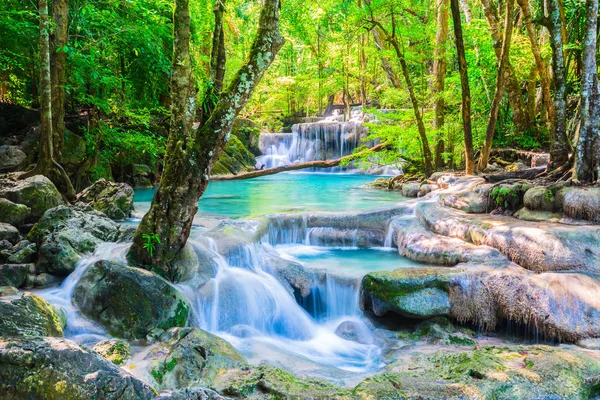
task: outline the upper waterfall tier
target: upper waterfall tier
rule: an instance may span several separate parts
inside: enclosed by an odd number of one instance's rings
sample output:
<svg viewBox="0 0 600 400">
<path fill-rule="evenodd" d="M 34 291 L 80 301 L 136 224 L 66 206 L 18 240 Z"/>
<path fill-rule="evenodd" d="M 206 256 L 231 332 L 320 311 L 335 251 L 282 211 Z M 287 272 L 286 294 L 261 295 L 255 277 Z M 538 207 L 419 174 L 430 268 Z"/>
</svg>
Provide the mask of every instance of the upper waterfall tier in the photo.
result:
<svg viewBox="0 0 600 400">
<path fill-rule="evenodd" d="M 345 122 L 331 122 L 327 121 L 312 123 L 300 123 L 292 126 L 292 133 L 260 134 L 260 149 L 263 155 L 257 158 L 257 168 L 269 168 L 310 161 L 336 159 L 351 154 L 360 145 L 371 147 L 378 143 L 365 140 L 369 133 L 361 121 L 352 120 Z M 331 173 L 342 171 L 341 167 L 330 168 Z"/>
</svg>

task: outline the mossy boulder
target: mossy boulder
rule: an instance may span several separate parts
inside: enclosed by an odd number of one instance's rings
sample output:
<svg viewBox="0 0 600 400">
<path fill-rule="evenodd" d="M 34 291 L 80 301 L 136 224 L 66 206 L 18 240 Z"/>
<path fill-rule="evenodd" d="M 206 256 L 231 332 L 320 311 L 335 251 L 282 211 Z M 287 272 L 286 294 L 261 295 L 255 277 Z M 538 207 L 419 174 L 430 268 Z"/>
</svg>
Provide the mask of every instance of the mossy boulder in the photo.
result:
<svg viewBox="0 0 600 400">
<path fill-rule="evenodd" d="M 525 192 L 523 199 L 524 205 L 527 209 L 537 211 L 543 211 L 550 212 L 555 211 L 559 208 L 556 204 L 556 191 L 546 187 L 542 186 L 535 186 Z"/>
<path fill-rule="evenodd" d="M 490 198 L 493 207 L 499 208 L 510 211 L 515 211 L 523 207 L 523 200 L 525 193 L 532 187 L 526 183 L 518 182 L 519 183 L 499 184 L 494 187 L 493 188 L 490 193 Z"/>
<path fill-rule="evenodd" d="M 2 264 L 0 267 L 0 286 L 11 286 L 19 288 L 29 288 L 33 286 L 35 275 L 35 264 Z"/>
<path fill-rule="evenodd" d="M 158 393 L 148 385 L 94 352 L 85 349 L 73 342 L 64 338 L 39 337 L 35 338 L 0 338 L 0 400 L 27 399 L 56 399 L 73 400 L 104 399 L 133 399 L 144 400 L 154 398 Z"/>
<path fill-rule="evenodd" d="M 30 218 L 36 219 L 42 216 L 44 212 L 59 205 L 65 204 L 59 192 L 51 181 L 43 175 L 36 175 L 23 180 L 15 181 L 4 179 L 0 184 L 0 196 L 18 204 L 22 204 L 30 208 L 31 211 Z"/>
<path fill-rule="evenodd" d="M 28 239 L 38 245 L 38 268 L 40 272 L 44 272 L 59 276 L 65 276 L 71 273 L 76 267 L 83 255 L 93 252 L 100 243 L 107 242 L 116 242 L 129 239 L 130 235 L 129 229 L 125 226 L 119 225 L 102 213 L 94 210 L 88 206 L 76 206 L 72 207 L 60 206 L 47 211 L 44 215 L 28 234 Z"/>
<path fill-rule="evenodd" d="M 31 293 L 26 292 L 13 295 L 0 297 L 0 336 L 54 336 L 59 337 L 63 336 L 63 329 L 65 325 L 65 321 L 54 307 L 41 297 Z"/>
<path fill-rule="evenodd" d="M 148 370 L 162 389 L 177 389 L 196 386 L 203 387 L 210 387 L 217 376 L 233 369 L 243 368 L 247 366 L 245 359 L 232 345 L 219 337 L 197 328 L 173 328 L 159 337 L 164 341 L 151 350 L 149 356 L 154 359 L 149 363 Z"/>
<path fill-rule="evenodd" d="M 98 261 L 86 270 L 75 287 L 73 295 L 73 301 L 85 315 L 101 324 L 112 336 L 128 339 L 143 339 L 154 329 L 166 330 L 172 327 L 180 327 L 186 324 L 190 309 L 190 305 L 181 293 L 164 279 L 149 271 L 137 268 L 124 266 L 107 261 Z"/>
<path fill-rule="evenodd" d="M 131 356 L 131 351 L 129 343 L 123 340 L 110 339 L 101 341 L 95 345 L 92 349 L 102 356 L 116 365 L 121 365 L 125 363 L 127 359 Z"/>
<path fill-rule="evenodd" d="M 17 264 L 22 264 L 35 262 L 37 258 L 37 247 L 35 243 L 30 242 L 27 240 L 22 240 L 15 245 L 8 249 L 0 251 L 0 262 L 4 261 L 8 263 Z"/>
<path fill-rule="evenodd" d="M 9 200 L 4 198 L 0 198 L 0 222 L 7 223 L 16 227 L 20 227 L 24 223 L 26 219 L 31 213 L 31 209 L 25 205 L 21 204 L 16 204 Z"/>
<path fill-rule="evenodd" d="M 410 341 L 417 341 L 422 340 L 444 346 L 467 346 L 474 347 L 478 343 L 473 339 L 475 333 L 466 328 L 457 328 L 448 318 L 438 317 L 422 322 L 415 327 L 414 332 L 406 333 L 401 331 L 398 335 L 399 338 Z"/>
<path fill-rule="evenodd" d="M 316 379 L 301 379 L 279 368 L 264 364 L 262 364 L 249 370 L 234 370 L 218 377 L 214 384 L 215 388 L 224 395 L 239 398 L 274 399 L 338 399 L 351 398 L 349 391 L 322 380 Z"/>
<path fill-rule="evenodd" d="M 500 347 L 488 346 L 472 350 L 451 352 L 441 351 L 430 354 L 419 354 L 412 356 L 411 361 L 388 365 L 389 371 L 366 379 L 353 390 L 353 394 L 362 399 L 480 399 L 567 399 L 580 400 L 587 399 L 597 390 L 598 382 L 597 377 L 600 370 L 600 362 L 592 356 L 582 351 L 546 346 L 506 346 Z"/>
<path fill-rule="evenodd" d="M 82 205 L 90 206 L 94 209 L 103 213 L 113 220 L 123 220 L 127 218 L 133 209 L 133 189 L 128 185 L 124 183 L 120 183 L 110 182 L 102 178 L 97 181 L 89 187 L 85 189 L 77 195 L 77 202 Z"/>
</svg>

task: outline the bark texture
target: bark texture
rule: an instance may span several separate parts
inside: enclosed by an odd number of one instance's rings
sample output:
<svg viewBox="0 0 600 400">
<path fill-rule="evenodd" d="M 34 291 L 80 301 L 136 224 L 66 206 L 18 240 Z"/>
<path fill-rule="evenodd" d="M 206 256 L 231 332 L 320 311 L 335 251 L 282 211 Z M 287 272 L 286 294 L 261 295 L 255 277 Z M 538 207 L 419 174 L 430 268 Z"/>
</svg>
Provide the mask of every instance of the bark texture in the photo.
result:
<svg viewBox="0 0 600 400">
<path fill-rule="evenodd" d="M 52 121 L 53 133 L 54 157 L 59 163 L 62 159 L 62 151 L 64 140 L 65 122 L 64 124 L 65 108 L 65 79 L 67 54 L 65 48 L 68 42 L 68 17 L 69 13 L 68 0 L 52 0 L 52 18 L 54 25 L 54 29 L 51 38 L 51 72 L 52 94 Z"/>
<path fill-rule="evenodd" d="M 445 46 L 448 35 L 448 0 L 437 0 L 437 26 L 433 68 L 434 80 L 432 90 L 434 98 L 434 129 L 436 129 L 435 168 L 439 170 L 443 167 L 443 160 L 442 156 L 445 150 L 444 136 L 443 132 L 445 120 L 445 103 L 443 94 L 445 87 L 445 78 L 447 66 Z"/>
<path fill-rule="evenodd" d="M 458 57 L 459 71 L 461 80 L 462 100 L 462 114 L 464 135 L 465 151 L 465 169 L 467 174 L 474 174 L 475 164 L 474 157 L 472 133 L 471 116 L 471 98 L 468 77 L 467 65 L 465 53 L 459 5 L 457 0 L 450 0 L 452 16 L 454 28 L 455 40 Z"/>
<path fill-rule="evenodd" d="M 194 101 L 193 82 L 189 50 L 190 25 L 188 0 L 176 0 L 174 19 L 174 46 L 172 88 L 173 105 L 171 127 L 165 158 L 165 168 L 150 208 L 137 229 L 128 256 L 130 261 L 155 271 L 173 281 L 179 280 L 176 264 L 178 255 L 188 239 L 194 217 L 197 211 L 197 202 L 206 189 L 214 162 L 229 138 L 234 120 L 250 98 L 254 89 L 284 43 L 279 31 L 279 0 L 266 0 L 261 11 L 258 30 L 247 61 L 236 74 L 228 88 L 223 92 L 210 116 L 198 130 L 192 129 L 192 118 L 194 114 Z M 146 234 L 156 234 L 160 239 L 151 255 L 144 247 Z"/>
<path fill-rule="evenodd" d="M 567 136 L 566 117 L 566 76 L 565 59 L 563 47 L 563 34 L 562 21 L 560 7 L 557 0 L 548 0 L 548 5 L 549 17 L 547 21 L 550 34 L 550 38 L 553 56 L 552 61 L 554 88 L 554 100 L 553 104 L 554 112 L 554 122 L 552 130 L 551 143 L 551 157 L 549 169 L 560 167 L 567 163 L 571 149 Z"/>
<path fill-rule="evenodd" d="M 597 49 L 598 15 L 598 0 L 586 0 L 586 17 L 584 37 L 583 64 L 583 70 L 581 100 L 581 129 L 576 149 L 575 178 L 580 181 L 590 182 L 598 179 L 600 164 L 600 155 L 598 149 L 600 145 L 600 89 L 598 79 L 598 67 L 596 55 Z"/>
<path fill-rule="evenodd" d="M 498 113 L 503 94 L 503 90 L 504 80 L 509 58 L 510 46 L 512 37 L 513 23 L 514 0 L 506 0 L 505 26 L 501 51 L 501 56 L 499 60 L 498 70 L 495 91 L 489 115 L 488 123 L 486 129 L 486 133 L 479 161 L 478 168 L 481 171 L 487 168 L 489 157 L 496 128 Z"/>
</svg>

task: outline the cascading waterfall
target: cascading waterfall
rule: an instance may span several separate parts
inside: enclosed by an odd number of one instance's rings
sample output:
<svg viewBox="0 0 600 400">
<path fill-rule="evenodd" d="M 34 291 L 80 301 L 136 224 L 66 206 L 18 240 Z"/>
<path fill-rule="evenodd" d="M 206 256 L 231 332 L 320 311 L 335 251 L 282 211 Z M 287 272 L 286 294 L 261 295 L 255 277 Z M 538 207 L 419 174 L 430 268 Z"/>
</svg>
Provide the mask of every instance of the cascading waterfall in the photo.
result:
<svg viewBox="0 0 600 400">
<path fill-rule="evenodd" d="M 257 168 L 270 168 L 311 161 L 336 159 L 351 154 L 360 145 L 371 147 L 376 143 L 372 141 L 364 141 L 368 133 L 362 122 L 355 120 L 344 122 L 337 122 L 325 121 L 313 123 L 304 123 L 292 125 L 292 134 L 262 134 L 260 138 L 260 147 L 263 154 L 257 158 Z M 330 172 L 342 172 L 342 166 L 326 169 Z"/>
</svg>

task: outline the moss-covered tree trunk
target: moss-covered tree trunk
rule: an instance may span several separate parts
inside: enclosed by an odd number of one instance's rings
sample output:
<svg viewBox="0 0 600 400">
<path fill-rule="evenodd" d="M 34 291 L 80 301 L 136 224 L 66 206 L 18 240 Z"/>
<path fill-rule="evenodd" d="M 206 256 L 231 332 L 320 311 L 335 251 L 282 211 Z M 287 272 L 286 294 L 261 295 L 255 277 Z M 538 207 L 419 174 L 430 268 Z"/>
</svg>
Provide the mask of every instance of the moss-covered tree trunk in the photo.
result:
<svg viewBox="0 0 600 400">
<path fill-rule="evenodd" d="M 550 34 L 550 39 L 552 50 L 552 60 L 554 91 L 554 120 L 551 137 L 551 157 L 549 168 L 556 168 L 565 165 L 568 161 L 571 148 L 567 136 L 566 111 L 566 76 L 565 59 L 563 45 L 563 31 L 560 7 L 557 0 L 548 0 L 548 7 L 549 17 L 547 21 Z"/>
<path fill-rule="evenodd" d="M 261 11 L 258 30 L 247 61 L 240 69 L 227 89 L 221 95 L 211 115 L 197 131 L 192 129 L 195 96 L 191 71 L 189 48 L 190 26 L 188 0 L 177 0 L 174 16 L 174 53 L 173 57 L 171 130 L 166 151 L 164 171 L 150 208 L 137 229 L 128 256 L 131 261 L 160 273 L 173 281 L 178 280 L 177 257 L 189 236 L 199 199 L 206 189 L 213 165 L 227 141 L 235 118 L 250 98 L 254 89 L 284 43 L 279 31 L 279 0 L 266 0 Z M 160 239 L 151 253 L 145 246 L 147 234 L 155 234 Z"/>
<path fill-rule="evenodd" d="M 443 166 L 443 154 L 445 150 L 444 134 L 443 132 L 445 120 L 445 102 L 444 98 L 445 78 L 447 66 L 446 57 L 446 42 L 448 35 L 448 0 L 437 0 L 437 25 L 436 38 L 433 67 L 434 80 L 432 88 L 434 99 L 434 111 L 435 115 L 434 122 L 434 127 L 436 131 L 435 166 L 439 171 Z"/>
<path fill-rule="evenodd" d="M 496 128 L 497 118 L 501 100 L 503 96 L 503 89 L 506 69 L 509 61 L 510 46 L 512 37 L 513 23 L 514 0 L 506 0 L 505 26 L 501 51 L 501 56 L 499 61 L 495 92 L 490 110 L 485 137 L 478 165 L 478 169 L 481 171 L 487 168 L 493 140 Z"/>
<path fill-rule="evenodd" d="M 598 80 L 597 47 L 598 17 L 598 0 L 586 0 L 586 17 L 584 37 L 583 62 L 583 74 L 581 94 L 581 129 L 576 149 L 575 176 L 576 180 L 589 182 L 597 179 L 600 172 L 600 89 Z"/>
<path fill-rule="evenodd" d="M 465 149 L 465 169 L 467 174 L 473 174 L 475 165 L 473 146 L 471 118 L 471 101 L 470 88 L 468 80 L 468 75 L 461 21 L 459 5 L 457 0 L 450 0 L 457 53 L 458 57 L 459 71 L 461 81 L 462 101 L 462 114 Z"/>
<path fill-rule="evenodd" d="M 52 121 L 53 133 L 54 157 L 59 163 L 62 159 L 62 151 L 64 139 L 65 124 L 64 120 L 65 112 L 65 84 L 66 62 L 67 55 L 65 48 L 68 42 L 68 0 L 52 0 L 52 19 L 54 24 L 54 28 L 51 37 L 51 58 L 52 106 Z"/>
</svg>

